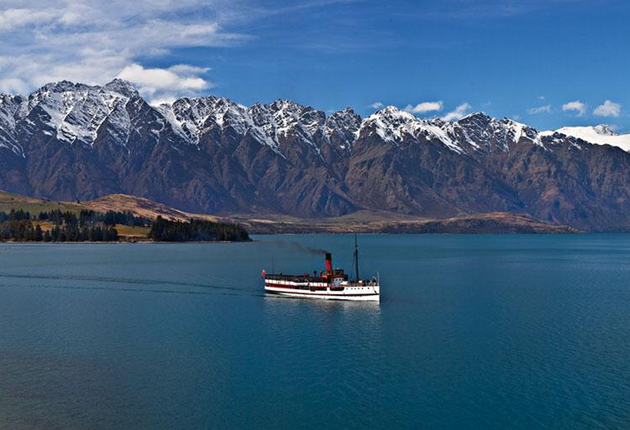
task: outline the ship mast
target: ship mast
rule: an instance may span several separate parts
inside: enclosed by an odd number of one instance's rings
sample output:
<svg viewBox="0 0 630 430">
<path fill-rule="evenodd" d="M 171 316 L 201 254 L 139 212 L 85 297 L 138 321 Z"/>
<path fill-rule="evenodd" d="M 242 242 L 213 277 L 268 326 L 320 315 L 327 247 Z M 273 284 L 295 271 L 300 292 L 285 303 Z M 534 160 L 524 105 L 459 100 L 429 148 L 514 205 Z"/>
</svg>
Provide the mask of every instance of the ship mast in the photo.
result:
<svg viewBox="0 0 630 430">
<path fill-rule="evenodd" d="M 358 250 L 357 235 L 355 231 L 355 239 L 354 256 L 354 260 L 353 264 L 355 269 L 356 279 L 358 281 L 360 280 L 359 273 L 359 267 Z"/>
</svg>

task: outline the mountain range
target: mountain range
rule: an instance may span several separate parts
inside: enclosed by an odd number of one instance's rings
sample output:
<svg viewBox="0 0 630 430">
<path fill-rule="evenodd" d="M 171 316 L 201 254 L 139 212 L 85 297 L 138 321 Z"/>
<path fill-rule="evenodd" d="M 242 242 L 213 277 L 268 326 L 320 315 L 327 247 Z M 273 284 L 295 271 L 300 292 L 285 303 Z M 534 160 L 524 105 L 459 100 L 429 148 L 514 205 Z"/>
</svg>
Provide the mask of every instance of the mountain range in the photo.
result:
<svg viewBox="0 0 630 430">
<path fill-rule="evenodd" d="M 546 133 L 507 118 L 496 119 L 477 112 L 454 122 L 418 118 L 391 105 L 363 119 L 350 108 L 329 114 L 285 99 L 247 107 L 219 97 L 182 98 L 168 105 L 150 106 L 129 83 L 117 79 L 101 87 L 64 81 L 48 84 L 28 96 L 0 95 L 0 189 L 26 195 L 59 200 L 86 200 L 119 193 L 148 198 L 185 211 L 215 214 L 278 214 L 309 218 L 342 216 L 365 210 L 380 211 L 438 219 L 482 213 L 507 212 L 527 215 L 543 221 L 590 231 L 630 231 L 630 152 L 630 140 L 601 127 L 590 129 L 564 129 Z"/>
</svg>

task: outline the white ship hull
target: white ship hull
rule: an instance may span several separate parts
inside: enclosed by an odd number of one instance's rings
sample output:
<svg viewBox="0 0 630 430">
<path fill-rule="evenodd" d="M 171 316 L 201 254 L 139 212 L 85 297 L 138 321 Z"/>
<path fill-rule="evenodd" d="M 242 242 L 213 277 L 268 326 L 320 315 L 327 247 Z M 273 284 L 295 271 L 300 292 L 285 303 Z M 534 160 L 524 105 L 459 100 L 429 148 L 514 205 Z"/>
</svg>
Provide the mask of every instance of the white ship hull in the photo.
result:
<svg viewBox="0 0 630 430">
<path fill-rule="evenodd" d="M 268 293 L 293 297 L 353 301 L 380 301 L 380 286 L 375 284 L 371 285 L 355 285 L 351 284 L 340 287 L 330 287 L 323 285 L 319 285 L 299 284 L 287 281 L 276 281 L 272 283 L 265 281 L 265 291 Z"/>
</svg>

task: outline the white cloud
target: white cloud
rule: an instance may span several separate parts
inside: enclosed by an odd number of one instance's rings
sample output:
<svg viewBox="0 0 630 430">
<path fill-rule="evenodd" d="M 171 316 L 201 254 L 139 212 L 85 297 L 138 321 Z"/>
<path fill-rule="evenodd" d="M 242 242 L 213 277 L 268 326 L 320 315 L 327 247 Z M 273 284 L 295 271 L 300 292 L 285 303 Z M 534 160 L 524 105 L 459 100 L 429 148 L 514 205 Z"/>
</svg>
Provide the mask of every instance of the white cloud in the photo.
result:
<svg viewBox="0 0 630 430">
<path fill-rule="evenodd" d="M 550 113 L 551 111 L 551 105 L 544 105 L 546 106 L 541 106 L 528 109 L 527 112 L 528 114 L 533 115 L 544 113 Z"/>
<path fill-rule="evenodd" d="M 371 108 L 377 110 L 382 109 L 384 107 L 384 103 L 380 102 L 376 102 L 368 106 Z"/>
<path fill-rule="evenodd" d="M 152 96 L 161 91 L 174 92 L 198 91 L 209 88 L 210 84 L 203 79 L 196 76 L 201 73 L 205 73 L 209 69 L 204 69 L 180 65 L 171 67 L 167 69 L 155 68 L 145 68 L 138 64 L 133 64 L 124 68 L 118 76 L 120 78 L 131 82 L 137 85 L 142 93 Z M 172 98 L 162 94 L 159 98 Z"/>
<path fill-rule="evenodd" d="M 25 93 L 48 82 L 64 79 L 92 84 L 102 84 L 118 76 L 123 76 L 139 85 L 144 95 L 159 98 L 175 95 L 193 95 L 212 86 L 207 77 L 209 69 L 182 65 L 160 68 L 146 67 L 153 57 L 166 55 L 174 49 L 192 47 L 228 47 L 248 40 L 248 36 L 230 33 L 222 28 L 237 18 L 237 10 L 244 16 L 243 0 L 147 0 L 139 1 L 117 0 L 100 1 L 86 0 L 61 0 L 57 2 L 44 2 L 40 0 L 0 0 L 0 91 Z M 249 11 L 253 16 L 261 11 Z"/>
<path fill-rule="evenodd" d="M 451 121 L 458 120 L 464 117 L 468 112 L 471 108 L 471 105 L 468 103 L 464 103 L 460 105 L 459 105 L 455 110 L 446 114 L 442 119 L 445 121 Z"/>
<path fill-rule="evenodd" d="M 586 114 L 587 108 L 586 104 L 578 100 L 579 101 L 573 101 L 565 103 L 562 107 L 563 112 L 575 112 L 578 116 L 582 116 Z"/>
<path fill-rule="evenodd" d="M 0 93 L 23 93 L 28 91 L 29 87 L 27 83 L 20 79 L 16 78 L 7 78 L 5 79 L 0 79 Z"/>
<path fill-rule="evenodd" d="M 607 99 L 603 104 L 597 107 L 593 112 L 594 115 L 604 117 L 619 117 L 621 114 L 621 108 L 622 108 L 621 104 L 613 102 Z"/>
<path fill-rule="evenodd" d="M 53 11 L 43 10 L 19 9 L 0 9 L 0 33 L 3 33 L 21 28 L 35 23 L 42 24 L 47 24 L 56 19 L 57 15 Z"/>
<path fill-rule="evenodd" d="M 56 14 L 51 11 L 47 11 L 45 10 L 41 11 L 26 9 L 19 9 L 8 9 L 0 10 L 0 32 L 5 32 L 20 28 L 35 23 L 48 23 L 56 18 Z"/>
<path fill-rule="evenodd" d="M 197 95 L 213 85 L 208 79 L 209 69 L 193 67 L 185 64 L 176 66 L 166 63 L 158 68 L 152 65 L 159 59 L 162 65 L 175 50 L 190 48 L 233 47 L 251 40 L 254 36 L 228 31 L 230 27 L 249 28 L 246 24 L 272 15 L 289 14 L 298 9 L 317 8 L 349 0 L 313 0 L 282 7 L 259 0 L 59 0 L 55 1 L 33 0 L 0 0 L 0 91 L 26 93 L 49 82 L 64 79 L 91 84 L 102 84 L 118 76 L 127 76 L 139 85 L 144 95 L 156 100 L 170 99 L 175 96 Z"/>
<path fill-rule="evenodd" d="M 411 113 L 418 113 L 422 114 L 430 112 L 438 112 L 443 110 L 443 101 L 437 101 L 435 102 L 423 102 L 416 105 L 417 106 L 408 105 L 404 110 Z"/>
</svg>

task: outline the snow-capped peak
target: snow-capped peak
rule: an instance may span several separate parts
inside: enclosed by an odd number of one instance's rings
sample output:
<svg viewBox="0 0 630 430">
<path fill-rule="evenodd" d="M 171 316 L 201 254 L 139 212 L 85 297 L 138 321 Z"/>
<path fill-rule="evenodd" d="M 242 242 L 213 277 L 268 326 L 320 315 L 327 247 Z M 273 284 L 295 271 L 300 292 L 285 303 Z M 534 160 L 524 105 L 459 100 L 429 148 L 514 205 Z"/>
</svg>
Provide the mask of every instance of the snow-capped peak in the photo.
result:
<svg viewBox="0 0 630 430">
<path fill-rule="evenodd" d="M 426 142 L 440 143 L 448 149 L 461 154 L 488 153 L 510 150 L 516 144 L 531 144 L 551 148 L 565 139 L 560 135 L 550 138 L 555 132 L 540 133 L 536 129 L 508 118 L 495 119 L 482 112 L 472 113 L 454 122 L 447 122 L 440 119 L 422 119 L 394 106 L 388 106 L 374 113 L 364 120 L 350 108 L 326 115 L 323 111 L 288 100 L 277 100 L 268 104 L 257 103 L 248 108 L 229 99 L 211 96 L 194 98 L 182 98 L 154 109 L 144 102 L 132 84 L 119 78 L 101 86 L 95 86 L 63 81 L 45 85 L 27 97 L 0 94 L 0 147 L 8 148 L 18 155 L 24 156 L 22 145 L 37 133 L 63 142 L 93 145 L 102 130 L 107 130 L 105 137 L 125 146 L 132 132 L 142 133 L 147 124 L 154 124 L 153 137 L 157 143 L 164 130 L 173 131 L 175 141 L 197 145 L 205 134 L 212 133 L 212 139 L 217 139 L 217 132 L 227 139 L 236 140 L 246 136 L 282 155 L 288 145 L 305 145 L 322 156 L 324 144 L 350 152 L 356 139 L 372 135 L 397 146 Z M 630 151 L 630 135 L 617 135 L 610 126 L 601 125 L 594 127 L 566 127 L 556 132 L 597 144 L 609 144 Z"/>
<path fill-rule="evenodd" d="M 25 101 L 23 97 L 18 95 L 8 95 L 0 94 L 0 149 L 2 147 L 11 149 L 16 155 L 23 155 L 23 152 L 18 142 L 18 137 L 16 133 L 16 123 L 19 119 L 21 110 L 22 110 Z"/>
<path fill-rule="evenodd" d="M 65 81 L 47 84 L 29 96 L 26 106 L 26 115 L 32 116 L 31 121 L 40 120 L 48 127 L 47 134 L 56 136 L 58 140 L 70 143 L 79 142 L 87 144 L 92 144 L 96 138 L 99 127 L 117 110 L 117 114 L 111 120 L 125 129 L 129 119 L 124 109 L 131 96 L 137 94 L 129 84 L 123 81 L 116 80 L 104 86 L 93 86 Z"/>
<path fill-rule="evenodd" d="M 612 136 L 616 136 L 617 134 L 612 127 L 608 125 L 603 124 L 601 125 L 595 126 L 594 129 L 597 133 L 601 135 Z"/>
<path fill-rule="evenodd" d="M 182 98 L 169 105 L 162 105 L 158 109 L 172 127 L 174 131 L 188 142 L 194 144 L 199 143 L 201 136 L 212 128 L 216 128 L 222 132 L 229 127 L 239 135 L 243 136 L 248 135 L 262 144 L 270 147 L 276 152 L 280 154 L 280 141 L 290 135 L 295 136 L 302 141 L 310 145 L 319 153 L 319 149 L 314 136 L 317 134 L 321 135 L 327 118 L 323 112 L 286 100 L 277 100 L 267 105 L 257 103 L 249 108 L 235 103 L 228 99 L 209 96 L 200 98 Z"/>
<path fill-rule="evenodd" d="M 503 118 L 500 123 L 505 126 L 508 130 L 508 137 L 510 137 L 514 143 L 519 143 L 522 138 L 526 139 L 539 146 L 543 146 L 540 133 L 535 129 L 517 121 L 507 118 Z"/>
<path fill-rule="evenodd" d="M 388 124 L 409 122 L 419 120 L 414 115 L 404 110 L 402 110 L 395 106 L 389 105 L 377 111 L 370 116 L 367 120 L 380 120 Z"/>
<path fill-rule="evenodd" d="M 484 112 L 480 111 L 476 112 L 473 112 L 464 116 L 456 122 L 464 123 L 469 122 L 489 122 L 493 119 L 492 118 Z"/>
<path fill-rule="evenodd" d="M 410 136 L 416 140 L 422 137 L 429 140 L 439 140 L 448 148 L 453 151 L 460 153 L 464 153 L 463 149 L 449 137 L 443 127 L 444 123 L 436 123 L 430 120 L 422 120 L 410 113 L 393 106 L 387 106 L 373 114 L 364 121 L 359 132 L 360 133 L 364 130 L 372 130 L 382 139 L 387 142 L 391 142 L 398 145 L 405 140 L 405 136 Z"/>
<path fill-rule="evenodd" d="M 303 138 L 308 141 L 312 141 L 313 136 L 321 129 L 326 120 L 325 112 L 301 105 L 291 101 L 281 100 L 277 100 L 266 107 L 273 113 L 273 119 L 276 126 L 276 133 L 281 136 L 285 136 L 292 130 L 299 134 L 303 134 Z"/>
<path fill-rule="evenodd" d="M 244 135 L 254 124 L 247 112 L 247 108 L 237 104 L 228 99 L 209 96 L 207 97 L 178 99 L 170 105 L 164 104 L 157 108 L 171 125 L 176 133 L 190 143 L 197 144 L 202 134 L 216 125 L 221 129 L 230 126 L 239 134 Z"/>
<path fill-rule="evenodd" d="M 406 134 L 412 136 L 419 120 L 413 115 L 394 106 L 388 106 L 367 117 L 361 126 L 361 130 L 368 129 L 373 129 L 376 134 L 382 139 L 387 142 L 399 143 L 403 140 Z"/>
<path fill-rule="evenodd" d="M 539 146 L 543 146 L 540 133 L 536 130 L 524 124 L 508 118 L 498 119 L 493 118 L 482 112 L 476 112 L 466 116 L 454 123 L 446 125 L 451 136 L 455 139 L 465 142 L 475 150 L 479 150 L 487 152 L 505 151 L 509 151 L 511 145 L 520 143 L 521 141 Z"/>
<path fill-rule="evenodd" d="M 347 108 L 343 110 L 335 112 L 329 116 L 326 120 L 324 132 L 327 139 L 332 142 L 333 141 L 338 144 L 341 149 L 346 150 L 350 149 L 353 142 L 356 138 L 358 132 L 361 126 L 362 120 L 360 116 L 351 108 Z"/>
<path fill-rule="evenodd" d="M 588 127 L 567 127 L 561 128 L 555 131 L 550 131 L 543 133 L 546 135 L 552 135 L 556 133 L 562 134 L 568 136 L 577 138 L 593 144 L 602 145 L 609 145 L 621 148 L 625 151 L 630 152 L 630 134 L 624 134 L 620 135 L 615 133 L 611 127 L 606 125 L 598 125 L 600 126 Z"/>
<path fill-rule="evenodd" d="M 406 134 L 416 138 L 421 136 L 428 139 L 438 139 L 450 149 L 459 153 L 466 153 L 465 147 L 469 147 L 474 150 L 491 151 L 495 148 L 502 151 L 509 150 L 510 145 L 517 144 L 523 140 L 532 144 L 543 146 L 540 134 L 534 129 L 511 119 L 496 120 L 482 112 L 472 113 L 455 122 L 448 122 L 438 119 L 422 120 L 407 112 L 392 106 L 388 106 L 366 119 L 362 128 L 372 127 L 383 140 L 398 143 L 404 140 Z"/>
<path fill-rule="evenodd" d="M 140 95 L 133 84 L 128 81 L 119 78 L 115 78 L 115 79 L 108 83 L 103 86 L 105 90 L 117 93 L 129 98 Z"/>
</svg>

